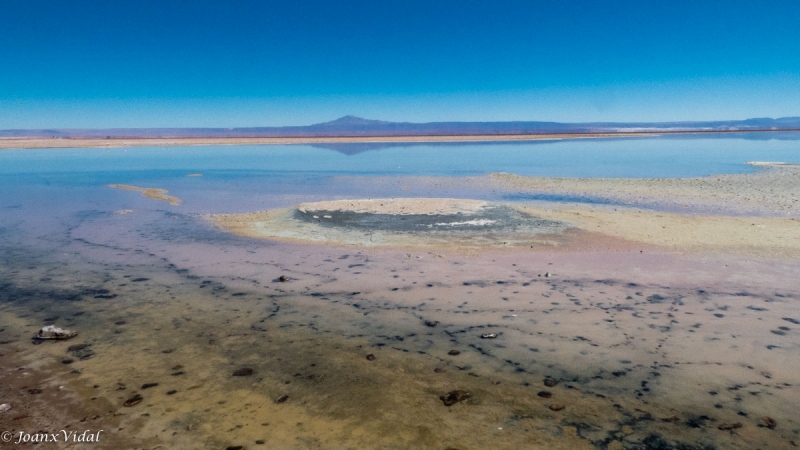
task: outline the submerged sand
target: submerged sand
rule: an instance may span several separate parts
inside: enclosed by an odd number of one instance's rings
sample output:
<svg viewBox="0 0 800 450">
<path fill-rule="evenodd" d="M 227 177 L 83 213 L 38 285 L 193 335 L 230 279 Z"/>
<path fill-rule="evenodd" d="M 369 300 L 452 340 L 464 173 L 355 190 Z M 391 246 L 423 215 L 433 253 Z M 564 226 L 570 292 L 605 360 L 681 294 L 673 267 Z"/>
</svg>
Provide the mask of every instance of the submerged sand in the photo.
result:
<svg viewBox="0 0 800 450">
<path fill-rule="evenodd" d="M 182 204 L 182 200 L 176 197 L 167 195 L 168 191 L 169 190 L 156 188 L 144 188 L 135 186 L 119 184 L 111 184 L 107 186 L 114 189 L 134 191 L 140 192 L 144 196 L 153 199 L 166 201 L 174 206 Z"/>
</svg>

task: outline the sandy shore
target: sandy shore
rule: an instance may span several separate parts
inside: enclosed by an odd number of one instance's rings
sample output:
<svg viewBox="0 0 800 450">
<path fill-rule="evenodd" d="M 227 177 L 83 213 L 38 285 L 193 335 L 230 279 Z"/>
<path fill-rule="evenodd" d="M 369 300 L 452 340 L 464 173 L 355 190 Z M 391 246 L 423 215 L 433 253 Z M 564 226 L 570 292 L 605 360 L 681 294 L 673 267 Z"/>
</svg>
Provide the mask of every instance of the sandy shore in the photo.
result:
<svg viewBox="0 0 800 450">
<path fill-rule="evenodd" d="M 624 132 L 602 133 L 560 133 L 513 135 L 459 135 L 437 136 L 357 136 L 341 137 L 337 136 L 315 137 L 279 137 L 257 138 L 238 137 L 220 138 L 116 138 L 106 139 L 72 138 L 68 139 L 34 138 L 0 138 L 0 149 L 67 148 L 155 146 L 240 145 L 328 144 L 343 143 L 409 143 L 454 142 L 517 141 L 606 138 L 651 137 L 670 135 L 711 135 L 744 133 L 744 131 L 689 131 L 685 132 Z M 775 131 L 759 130 L 748 133 L 770 133 Z"/>
<path fill-rule="evenodd" d="M 585 198 L 598 204 L 519 202 L 508 205 L 526 215 L 563 224 L 563 229 L 544 231 L 518 227 L 499 230 L 495 218 L 474 215 L 483 210 L 500 206 L 477 200 L 433 198 L 358 199 L 301 204 L 291 208 L 242 214 L 207 216 L 221 228 L 243 236 L 303 242 L 358 246 L 407 247 L 434 246 L 453 248 L 531 248 L 544 246 L 577 250 L 588 241 L 603 242 L 622 248 L 644 245 L 680 252 L 723 252 L 796 258 L 800 255 L 800 166 L 778 162 L 749 162 L 763 169 L 751 174 L 717 175 L 695 178 L 622 178 L 616 179 L 527 177 L 502 173 L 467 179 L 400 177 L 398 182 L 411 185 L 461 183 L 471 188 L 508 190 L 520 196 L 545 194 Z M 371 229 L 367 226 L 353 229 L 354 221 L 332 220 L 331 211 L 371 215 L 385 221 L 407 221 L 408 215 L 464 215 L 466 221 L 447 219 L 457 226 L 435 227 L 436 221 L 426 224 L 437 232 L 417 233 L 422 229 Z M 109 185 L 114 188 L 138 191 L 148 197 L 180 205 L 180 199 L 167 195 L 165 190 L 122 185 Z M 461 223 L 486 225 L 465 232 Z"/>
<path fill-rule="evenodd" d="M 107 186 L 114 189 L 134 191 L 140 192 L 144 196 L 153 199 L 166 201 L 174 206 L 182 204 L 182 200 L 176 197 L 167 195 L 168 190 L 156 188 L 143 188 L 135 186 L 118 184 L 111 184 Z"/>
</svg>

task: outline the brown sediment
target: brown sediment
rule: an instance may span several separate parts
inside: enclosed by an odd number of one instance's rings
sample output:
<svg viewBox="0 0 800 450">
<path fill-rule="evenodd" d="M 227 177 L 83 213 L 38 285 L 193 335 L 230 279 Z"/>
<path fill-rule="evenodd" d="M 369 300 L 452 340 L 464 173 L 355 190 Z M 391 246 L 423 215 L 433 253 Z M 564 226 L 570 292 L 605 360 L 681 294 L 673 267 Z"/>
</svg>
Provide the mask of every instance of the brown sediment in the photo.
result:
<svg viewBox="0 0 800 450">
<path fill-rule="evenodd" d="M 107 186 L 116 189 L 135 191 L 141 192 L 142 195 L 149 198 L 166 201 L 173 205 L 181 205 L 182 200 L 173 196 L 166 195 L 168 191 L 164 189 L 154 188 L 143 188 L 129 185 L 115 184 L 111 184 Z"/>
</svg>

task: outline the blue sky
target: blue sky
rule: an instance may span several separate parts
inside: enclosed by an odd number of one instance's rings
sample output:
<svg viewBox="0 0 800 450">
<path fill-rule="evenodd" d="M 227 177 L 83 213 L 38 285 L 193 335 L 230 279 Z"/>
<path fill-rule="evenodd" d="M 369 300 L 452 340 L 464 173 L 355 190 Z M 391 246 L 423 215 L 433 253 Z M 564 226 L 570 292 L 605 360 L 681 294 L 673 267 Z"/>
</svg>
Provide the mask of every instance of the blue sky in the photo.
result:
<svg viewBox="0 0 800 450">
<path fill-rule="evenodd" d="M 18 128 L 220 126 L 224 127 L 311 124 L 351 114 L 369 118 L 400 121 L 497 120 L 614 121 L 689 120 L 800 116 L 800 3 L 796 1 L 518 1 L 254 1 L 90 1 L 0 0 L 0 129 Z"/>
</svg>

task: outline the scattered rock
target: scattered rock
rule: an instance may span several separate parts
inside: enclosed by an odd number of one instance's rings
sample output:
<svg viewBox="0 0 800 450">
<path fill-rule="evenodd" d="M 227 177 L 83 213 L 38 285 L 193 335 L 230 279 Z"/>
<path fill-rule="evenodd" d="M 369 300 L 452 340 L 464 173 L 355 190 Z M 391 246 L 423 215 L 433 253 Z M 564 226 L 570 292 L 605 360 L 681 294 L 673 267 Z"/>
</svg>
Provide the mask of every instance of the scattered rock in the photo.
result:
<svg viewBox="0 0 800 450">
<path fill-rule="evenodd" d="M 126 407 L 131 407 L 136 405 L 142 402 L 143 398 L 140 394 L 136 394 L 130 398 L 122 404 Z"/>
<path fill-rule="evenodd" d="M 549 406 L 549 408 L 550 410 L 555 411 L 560 411 L 564 409 L 565 409 L 565 405 L 560 403 L 554 403 Z"/>
<path fill-rule="evenodd" d="M 558 381 L 552 378 L 545 378 L 543 382 L 546 387 L 553 387 L 557 385 L 558 383 Z"/>
<path fill-rule="evenodd" d="M 454 356 L 460 355 L 461 352 L 457 350 L 450 350 L 447 355 Z"/>
<path fill-rule="evenodd" d="M 736 422 L 738 423 L 724 423 L 719 425 L 718 428 L 720 430 L 731 430 L 740 428 L 744 427 L 742 423 Z"/>
<path fill-rule="evenodd" d="M 429 327 L 434 327 L 438 325 L 440 323 L 437 321 L 431 321 L 427 320 L 423 322 L 425 323 L 424 324 Z"/>
<path fill-rule="evenodd" d="M 276 403 L 282 403 L 286 402 L 289 398 L 289 396 L 285 394 L 275 399 Z"/>
<path fill-rule="evenodd" d="M 146 389 L 158 386 L 160 384 L 158 383 L 146 383 L 141 386 L 141 389 Z"/>
<path fill-rule="evenodd" d="M 94 352 L 91 347 L 92 344 L 86 343 L 69 346 L 67 349 L 67 352 L 72 354 L 72 355 L 80 360 L 86 360 L 94 356 Z"/>
<path fill-rule="evenodd" d="M 40 329 L 34 337 L 34 339 L 45 340 L 66 340 L 75 337 L 78 333 L 75 331 L 62 329 L 57 327 L 53 325 L 49 325 Z"/>
<path fill-rule="evenodd" d="M 470 397 L 470 393 L 462 390 L 454 390 L 445 395 L 439 397 L 445 406 L 451 406 L 456 403 L 464 401 Z"/>
<path fill-rule="evenodd" d="M 538 396 L 542 398 L 550 398 L 552 397 L 552 393 L 548 391 L 541 391 L 537 393 Z"/>
<path fill-rule="evenodd" d="M 368 354 L 366 357 L 367 360 L 370 361 L 374 361 L 376 358 L 377 357 L 373 354 Z"/>
<path fill-rule="evenodd" d="M 771 429 L 775 429 L 777 427 L 777 423 L 774 419 L 769 416 L 765 416 L 761 418 L 763 419 L 762 420 L 767 427 Z"/>
<path fill-rule="evenodd" d="M 244 367 L 246 368 L 242 368 L 238 369 L 232 373 L 232 376 L 238 377 L 249 376 L 253 375 L 254 371 L 252 368 Z"/>
<path fill-rule="evenodd" d="M 498 335 L 495 333 L 485 333 L 481 335 L 482 340 L 483 339 L 492 339 L 497 338 Z"/>
</svg>

